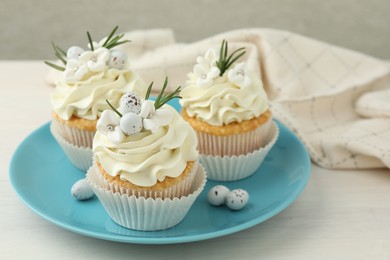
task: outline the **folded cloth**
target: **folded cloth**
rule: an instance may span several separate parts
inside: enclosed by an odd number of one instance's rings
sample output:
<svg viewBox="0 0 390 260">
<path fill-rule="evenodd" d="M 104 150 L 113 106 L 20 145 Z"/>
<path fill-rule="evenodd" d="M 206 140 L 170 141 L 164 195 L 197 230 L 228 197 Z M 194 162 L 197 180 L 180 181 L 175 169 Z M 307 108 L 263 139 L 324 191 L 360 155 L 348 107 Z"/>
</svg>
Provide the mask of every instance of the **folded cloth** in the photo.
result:
<svg viewBox="0 0 390 260">
<path fill-rule="evenodd" d="M 207 49 L 213 46 L 219 47 L 222 39 L 228 40 L 230 49 L 245 46 L 247 51 L 246 57 L 251 66 L 257 69 L 270 99 L 271 107 L 274 117 L 282 122 L 300 138 L 309 152 L 312 160 L 322 167 L 346 169 L 390 167 L 390 87 L 390 67 L 388 62 L 289 32 L 269 29 L 242 29 L 224 33 L 193 43 L 175 43 L 174 34 L 169 30 L 138 31 L 127 33 L 126 37 L 131 39 L 133 43 L 120 46 L 132 59 L 132 68 L 140 73 L 147 83 L 153 81 L 156 87 L 161 85 L 167 75 L 172 88 L 178 85 L 184 86 L 188 72 L 192 71 L 197 56 L 203 55 Z"/>
</svg>

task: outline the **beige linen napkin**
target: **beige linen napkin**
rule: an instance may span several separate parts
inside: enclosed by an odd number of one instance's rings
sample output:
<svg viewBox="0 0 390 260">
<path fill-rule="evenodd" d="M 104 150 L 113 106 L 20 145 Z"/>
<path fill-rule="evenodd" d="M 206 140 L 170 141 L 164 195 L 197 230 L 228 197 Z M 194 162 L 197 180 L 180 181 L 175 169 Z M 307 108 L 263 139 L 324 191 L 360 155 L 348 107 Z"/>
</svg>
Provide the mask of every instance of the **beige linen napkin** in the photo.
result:
<svg viewBox="0 0 390 260">
<path fill-rule="evenodd" d="M 228 40 L 231 51 L 244 45 L 247 49 L 246 57 L 253 68 L 259 72 L 271 102 L 271 109 L 275 118 L 279 120 L 295 133 L 304 143 L 313 161 L 319 165 L 328 168 L 361 168 L 390 167 L 390 65 L 385 61 L 289 32 L 267 29 L 243 29 L 224 33 L 196 42 L 187 44 L 175 43 L 174 34 L 169 30 L 160 30 L 128 32 L 127 36 L 133 43 L 120 47 L 127 52 L 131 58 L 132 68 L 140 73 L 146 82 L 154 81 L 157 87 L 168 76 L 172 88 L 178 85 L 184 86 L 187 73 L 192 71 L 197 56 L 203 55 L 210 46 L 219 47 L 222 38 Z"/>
</svg>

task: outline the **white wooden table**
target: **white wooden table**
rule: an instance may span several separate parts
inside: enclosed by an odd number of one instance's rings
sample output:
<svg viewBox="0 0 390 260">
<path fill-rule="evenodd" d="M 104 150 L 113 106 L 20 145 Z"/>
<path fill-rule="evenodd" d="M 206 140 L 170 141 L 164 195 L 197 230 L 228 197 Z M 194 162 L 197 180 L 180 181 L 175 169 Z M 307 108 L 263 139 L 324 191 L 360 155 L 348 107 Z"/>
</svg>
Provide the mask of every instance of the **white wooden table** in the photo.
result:
<svg viewBox="0 0 390 260">
<path fill-rule="evenodd" d="M 319 168 L 313 164 L 311 179 L 303 192 L 293 204 L 279 214 L 269 220 L 251 228 L 228 236 L 194 243 L 171 245 L 139 245 L 111 242 L 83 236 L 61 228 L 45 220 L 33 212 L 18 198 L 9 181 L 9 166 L 12 155 L 18 145 L 29 133 L 50 120 L 51 109 L 49 98 L 52 89 L 44 82 L 48 69 L 41 61 L 0 61 L 0 112 L 1 116 L 0 137 L 0 164 L 1 168 L 0 181 L 0 259 L 163 259 L 314 259 L 390 259 L 390 170 L 334 171 Z"/>
</svg>

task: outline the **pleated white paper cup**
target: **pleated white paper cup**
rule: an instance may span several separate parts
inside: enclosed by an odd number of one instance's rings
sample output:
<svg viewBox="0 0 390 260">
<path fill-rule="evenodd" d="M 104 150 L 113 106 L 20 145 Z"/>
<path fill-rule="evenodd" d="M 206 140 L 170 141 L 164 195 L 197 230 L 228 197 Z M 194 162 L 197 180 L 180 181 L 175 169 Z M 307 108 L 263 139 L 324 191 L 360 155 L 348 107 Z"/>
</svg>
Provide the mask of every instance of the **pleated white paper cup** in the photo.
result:
<svg viewBox="0 0 390 260">
<path fill-rule="evenodd" d="M 194 129 L 197 136 L 198 142 L 198 148 L 201 153 L 206 155 L 219 156 L 229 156 L 245 154 L 249 153 L 267 144 L 267 140 L 269 129 L 273 121 L 270 119 L 262 125 L 251 131 L 246 132 L 242 133 L 223 136 L 219 136 L 211 134 L 204 132 L 198 131 Z"/>
<path fill-rule="evenodd" d="M 89 147 L 85 147 L 77 146 L 71 143 L 70 143 L 61 136 L 57 129 L 56 124 L 52 122 L 50 125 L 50 130 L 53 136 L 56 140 L 63 150 L 65 154 L 72 164 L 79 169 L 86 172 L 91 166 L 92 165 L 92 161 L 93 153 L 91 148 Z"/>
<path fill-rule="evenodd" d="M 196 175 L 193 181 L 190 194 L 179 198 L 170 199 L 168 198 L 165 199 L 157 198 L 158 199 L 130 196 L 104 188 L 97 165 L 94 163 L 87 173 L 87 181 L 111 218 L 115 222 L 119 225 L 131 229 L 145 231 L 154 231 L 167 229 L 176 225 L 182 221 L 197 198 L 204 188 L 206 181 L 206 174 L 203 167 L 200 163 Z"/>
<path fill-rule="evenodd" d="M 92 148 L 93 139 L 94 137 L 95 131 L 89 131 L 72 127 L 70 127 L 67 125 L 60 122 L 54 118 L 52 118 L 52 123 L 53 127 L 59 135 L 69 143 L 79 147 L 88 147 Z"/>
<path fill-rule="evenodd" d="M 214 156 L 210 155 L 200 154 L 200 161 L 205 168 L 207 172 L 207 178 L 211 180 L 222 181 L 234 181 L 246 178 L 253 174 L 260 166 L 271 149 L 276 142 L 279 135 L 279 130 L 275 122 L 272 121 L 270 128 L 265 138 L 265 145 L 262 147 L 249 153 L 236 156 L 237 155 L 229 156 Z"/>
<path fill-rule="evenodd" d="M 139 189 L 141 190 L 133 190 L 123 187 L 116 183 L 110 183 L 105 179 L 101 176 L 101 180 L 99 181 L 104 188 L 110 190 L 114 192 L 118 192 L 123 195 L 131 196 L 133 195 L 137 197 L 152 198 L 159 198 L 163 199 L 170 198 L 170 199 L 183 196 L 183 194 L 187 194 L 190 190 L 194 179 L 198 171 L 199 161 L 195 161 L 191 170 L 183 180 L 179 183 L 168 188 L 164 190 L 158 191 L 152 191 L 145 189 L 146 190 Z"/>
</svg>

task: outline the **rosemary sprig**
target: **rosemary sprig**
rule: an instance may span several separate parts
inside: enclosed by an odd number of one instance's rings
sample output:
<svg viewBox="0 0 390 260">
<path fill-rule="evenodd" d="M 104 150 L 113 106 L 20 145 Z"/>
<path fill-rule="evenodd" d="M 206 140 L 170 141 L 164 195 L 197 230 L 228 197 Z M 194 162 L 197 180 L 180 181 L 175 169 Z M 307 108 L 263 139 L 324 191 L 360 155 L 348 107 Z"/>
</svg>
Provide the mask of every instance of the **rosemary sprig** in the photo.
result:
<svg viewBox="0 0 390 260">
<path fill-rule="evenodd" d="M 219 76 L 222 76 L 227 69 L 236 61 L 247 52 L 243 50 L 246 49 L 243 47 L 236 50 L 231 54 L 228 57 L 228 42 L 225 40 L 223 40 L 221 45 L 219 59 L 216 63 L 217 67 L 219 68 L 220 72 Z"/>
<path fill-rule="evenodd" d="M 156 110 L 163 106 L 166 103 L 175 98 L 180 98 L 182 97 L 177 94 L 179 94 L 181 90 L 181 86 L 180 86 L 175 90 L 171 93 L 167 95 L 164 95 L 165 90 L 168 84 L 168 78 L 166 77 L 162 88 L 160 92 L 155 101 L 154 106 Z M 150 94 L 152 89 L 153 83 L 152 81 L 148 88 L 145 98 L 145 100 L 149 99 Z"/>
<path fill-rule="evenodd" d="M 106 45 L 111 39 L 117 30 L 118 28 L 118 26 L 116 26 L 111 32 L 104 43 L 103 46 L 107 46 Z"/>
<path fill-rule="evenodd" d="M 90 48 L 93 52 L 94 50 L 94 48 L 92 38 L 89 32 L 87 30 L 87 36 L 90 46 Z"/>
<path fill-rule="evenodd" d="M 117 25 L 111 32 L 102 46 L 108 49 L 110 49 L 122 44 L 129 42 L 131 41 L 127 40 L 120 41 L 124 36 L 124 34 L 116 35 L 118 36 L 113 37 L 119 27 Z"/>
<path fill-rule="evenodd" d="M 55 64 L 47 61 L 44 61 L 45 64 L 57 70 L 61 71 L 65 71 L 65 68 L 61 66 Z"/>
<path fill-rule="evenodd" d="M 66 55 L 65 51 L 64 51 L 58 46 L 53 42 L 51 44 L 54 51 L 55 56 L 65 65 L 67 64 Z M 65 69 L 66 68 L 55 64 L 48 61 L 44 61 L 44 63 L 51 67 L 60 71 L 64 71 Z"/>
<path fill-rule="evenodd" d="M 121 35 L 114 36 L 119 27 L 117 25 L 111 32 L 102 46 L 108 49 L 111 49 L 119 45 L 130 42 L 129 40 L 121 40 L 124 36 L 124 34 L 119 34 Z M 67 62 L 67 56 L 65 51 L 58 46 L 53 42 L 52 43 L 52 48 L 53 46 L 55 56 L 66 66 Z M 60 66 L 47 61 L 44 61 L 44 63 L 51 67 L 60 71 L 64 71 L 65 67 Z M 87 30 L 87 36 L 89 43 L 91 51 L 95 51 L 92 38 L 89 32 Z"/>
<path fill-rule="evenodd" d="M 148 100 L 149 99 L 153 84 L 153 81 L 152 81 L 149 86 L 146 93 L 145 98 L 145 100 Z"/>
<path fill-rule="evenodd" d="M 108 104 L 113 111 L 120 117 L 124 116 L 116 109 L 114 107 L 106 98 L 107 105 Z"/>
</svg>

